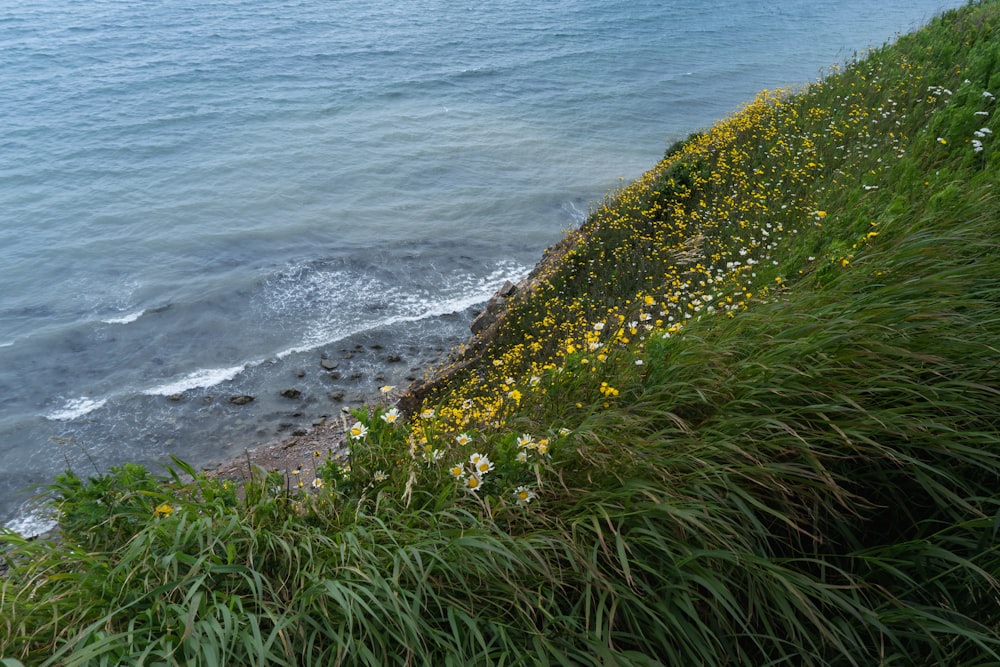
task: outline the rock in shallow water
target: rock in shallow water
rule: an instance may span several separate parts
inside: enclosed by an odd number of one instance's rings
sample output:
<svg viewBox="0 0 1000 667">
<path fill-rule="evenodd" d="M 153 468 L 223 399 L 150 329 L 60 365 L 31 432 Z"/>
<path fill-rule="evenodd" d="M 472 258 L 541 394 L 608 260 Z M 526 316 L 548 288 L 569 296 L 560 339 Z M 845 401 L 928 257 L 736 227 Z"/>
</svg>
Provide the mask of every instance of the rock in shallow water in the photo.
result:
<svg viewBox="0 0 1000 667">
<path fill-rule="evenodd" d="M 244 405 L 249 403 L 253 401 L 255 397 L 248 395 L 237 395 L 229 398 L 230 403 L 237 405 Z"/>
</svg>

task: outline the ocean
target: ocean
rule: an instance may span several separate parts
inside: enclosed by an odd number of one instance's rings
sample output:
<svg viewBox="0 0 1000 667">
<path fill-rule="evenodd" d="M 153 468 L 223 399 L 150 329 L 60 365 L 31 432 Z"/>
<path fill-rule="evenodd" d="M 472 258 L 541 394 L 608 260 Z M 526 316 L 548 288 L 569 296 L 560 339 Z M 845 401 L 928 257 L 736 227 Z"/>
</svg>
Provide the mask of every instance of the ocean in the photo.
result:
<svg viewBox="0 0 1000 667">
<path fill-rule="evenodd" d="M 806 1 L 560 0 L 478 3 L 436 0 L 333 2 L 318 0 L 173 0 L 165 2 L 9 0 L 0 16 L 0 523 L 29 535 L 46 526 L 33 493 L 67 467 L 86 477 L 131 460 L 155 468 L 175 455 L 200 467 L 310 428 L 377 394 L 379 385 L 404 386 L 468 335 L 470 317 L 499 287 L 526 275 L 547 247 L 584 220 L 592 204 L 654 165 L 669 145 L 735 110 L 761 89 L 808 83 L 856 54 L 914 29 L 963 0 Z"/>
</svg>

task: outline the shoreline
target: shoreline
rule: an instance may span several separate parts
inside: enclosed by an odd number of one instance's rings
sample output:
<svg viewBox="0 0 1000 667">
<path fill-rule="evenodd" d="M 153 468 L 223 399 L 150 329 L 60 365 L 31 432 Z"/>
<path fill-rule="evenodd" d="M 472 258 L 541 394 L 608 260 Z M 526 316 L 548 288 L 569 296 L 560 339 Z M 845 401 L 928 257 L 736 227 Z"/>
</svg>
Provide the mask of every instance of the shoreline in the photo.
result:
<svg viewBox="0 0 1000 667">
<path fill-rule="evenodd" d="M 289 483 L 306 488 L 315 480 L 315 468 L 329 456 L 345 455 L 348 448 L 346 432 L 355 419 L 350 414 L 352 410 L 366 408 L 377 403 L 400 407 L 406 412 L 405 404 L 423 387 L 437 379 L 449 369 L 457 355 L 479 336 L 471 332 L 468 339 L 456 341 L 451 349 L 437 350 L 433 354 L 425 355 L 419 378 L 413 368 L 392 378 L 383 372 L 374 377 L 379 381 L 399 381 L 402 385 L 394 387 L 387 393 L 372 392 L 355 394 L 349 401 L 331 400 L 331 414 L 323 418 L 323 423 L 297 429 L 290 435 L 261 444 L 243 447 L 239 453 L 199 467 L 207 476 L 236 481 L 246 481 L 249 477 L 254 466 L 269 472 L 285 473 Z M 471 309 L 473 320 L 486 311 L 484 307 Z"/>
<path fill-rule="evenodd" d="M 540 258 L 528 275 L 515 283 L 508 280 L 480 307 L 470 308 L 469 336 L 462 342 L 457 342 L 449 349 L 439 353 L 434 360 L 422 369 L 423 377 L 406 380 L 406 384 L 380 396 L 361 397 L 360 406 L 343 405 L 336 416 L 295 435 L 277 441 L 243 449 L 242 453 L 202 467 L 203 472 L 212 477 L 234 480 L 247 480 L 254 465 L 268 472 L 284 473 L 290 483 L 305 488 L 313 483 L 316 465 L 325 461 L 327 455 L 344 455 L 348 450 L 347 434 L 350 424 L 350 411 L 356 407 L 366 407 L 380 401 L 400 408 L 404 414 L 412 414 L 423 400 L 437 388 L 453 373 L 477 359 L 496 331 L 503 317 L 509 301 L 530 291 L 544 268 L 559 260 L 576 235 L 575 230 L 555 244 L 544 249 Z"/>
<path fill-rule="evenodd" d="M 282 473 L 300 470 L 298 481 L 311 485 L 316 465 L 325 461 L 328 453 L 344 453 L 346 425 L 354 423 L 349 411 L 397 398 L 436 370 L 469 336 L 469 322 L 483 307 L 479 305 L 433 318 L 429 330 L 425 321 L 418 328 L 426 335 L 418 341 L 412 335 L 414 325 L 395 325 L 359 332 L 337 342 L 259 368 L 256 375 L 245 374 L 238 384 L 191 390 L 168 396 L 138 397 L 153 406 L 145 419 L 154 429 L 143 436 L 161 450 L 156 458 L 119 460 L 139 463 L 155 474 L 165 474 L 172 454 L 209 476 L 237 481 L 249 479 L 251 466 Z M 43 535 L 51 528 L 46 516 L 45 490 L 55 475 L 69 467 L 86 476 L 121 464 L 99 453 L 90 452 L 97 459 L 72 460 L 30 490 L 15 490 L 1 525 L 27 537 Z M 91 442 L 91 433 L 72 434 L 81 442 Z M 379 386 L 395 385 L 390 395 L 380 395 Z M 199 443 L 197 448 L 174 443 Z"/>
<path fill-rule="evenodd" d="M 202 472 L 211 477 L 239 481 L 248 479 L 254 466 L 261 468 L 267 472 L 281 472 L 290 477 L 296 477 L 307 487 L 315 478 L 315 468 L 317 464 L 326 460 L 327 453 L 337 455 L 346 450 L 345 434 L 346 430 L 342 422 L 333 421 L 310 429 L 304 435 L 292 436 L 283 440 L 244 449 L 242 453 L 202 468 Z M 348 413 L 342 413 L 344 420 Z M 298 476 L 292 473 L 300 470 Z"/>
<path fill-rule="evenodd" d="M 393 405 L 437 372 L 468 339 L 469 322 L 481 313 L 484 303 L 464 311 L 443 315 L 443 319 L 461 318 L 463 335 L 444 335 L 439 331 L 422 345 L 394 338 L 387 328 L 365 332 L 349 339 L 350 344 L 320 349 L 311 361 L 315 367 L 307 372 L 300 363 L 295 374 L 299 377 L 284 390 L 269 389 L 280 396 L 293 397 L 284 412 L 294 417 L 283 424 L 290 432 L 273 431 L 272 440 L 248 446 L 235 442 L 226 447 L 233 453 L 196 467 L 211 476 L 235 480 L 246 479 L 253 465 L 268 471 L 286 472 L 299 471 L 298 480 L 308 486 L 314 478 L 315 465 L 325 460 L 328 453 L 343 454 L 347 448 L 346 431 L 354 419 L 349 412 L 381 402 Z M 320 378 L 322 389 L 311 391 L 301 384 L 308 374 Z M 391 393 L 380 393 L 379 386 L 392 386 Z M 277 398 L 260 396 L 263 401 Z"/>
</svg>

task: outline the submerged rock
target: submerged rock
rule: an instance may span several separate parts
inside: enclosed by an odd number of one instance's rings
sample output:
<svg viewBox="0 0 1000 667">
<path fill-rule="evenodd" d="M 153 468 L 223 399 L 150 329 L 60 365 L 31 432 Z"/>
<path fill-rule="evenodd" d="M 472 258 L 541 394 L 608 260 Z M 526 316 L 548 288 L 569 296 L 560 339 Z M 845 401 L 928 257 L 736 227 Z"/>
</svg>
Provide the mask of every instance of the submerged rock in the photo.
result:
<svg viewBox="0 0 1000 667">
<path fill-rule="evenodd" d="M 248 395 L 237 395 L 229 398 L 229 402 L 236 405 L 244 405 L 249 403 L 255 400 L 254 396 Z"/>
</svg>

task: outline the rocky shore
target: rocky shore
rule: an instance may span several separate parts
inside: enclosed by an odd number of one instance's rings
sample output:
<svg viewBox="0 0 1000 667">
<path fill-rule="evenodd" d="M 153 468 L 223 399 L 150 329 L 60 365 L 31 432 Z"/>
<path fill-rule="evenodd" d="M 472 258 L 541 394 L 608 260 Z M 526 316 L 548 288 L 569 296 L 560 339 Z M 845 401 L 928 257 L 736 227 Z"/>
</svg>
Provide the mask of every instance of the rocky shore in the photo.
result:
<svg viewBox="0 0 1000 667">
<path fill-rule="evenodd" d="M 390 344 L 372 343 L 358 345 L 322 352 L 312 368 L 300 368 L 294 372 L 295 381 L 283 388 L 269 391 L 266 395 L 240 394 L 215 398 L 228 403 L 230 412 L 243 407 L 271 413 L 272 428 L 258 431 L 259 436 L 273 436 L 262 444 L 245 447 L 236 452 L 232 444 L 223 444 L 223 449 L 232 452 L 225 460 L 202 467 L 208 475 L 239 481 L 248 478 L 253 468 L 284 473 L 307 486 L 314 478 L 314 468 L 330 454 L 343 453 L 346 449 L 345 431 L 354 420 L 350 413 L 354 410 L 381 402 L 392 403 L 402 392 L 400 388 L 418 382 L 425 370 L 442 358 L 447 349 L 439 345 L 424 349 L 410 348 L 403 351 Z"/>
<path fill-rule="evenodd" d="M 242 482 L 257 468 L 286 475 L 292 485 L 309 486 L 315 478 L 315 469 L 331 454 L 347 454 L 346 430 L 354 421 L 352 410 L 383 403 L 411 412 L 426 398 L 434 396 L 450 375 L 476 361 L 501 322 L 508 303 L 529 290 L 537 269 L 531 277 L 517 284 L 506 282 L 489 301 L 475 308 L 438 317 L 433 323 L 422 322 L 417 326 L 402 324 L 356 334 L 335 344 L 265 364 L 257 371 L 243 374 L 237 383 L 142 399 L 154 407 L 138 406 L 135 421 L 144 438 L 161 450 L 159 461 L 167 463 L 169 454 L 176 455 L 211 476 Z M 193 456 L 177 449 L 185 442 L 204 443 Z M 155 472 L 160 465 L 146 462 Z"/>
<path fill-rule="evenodd" d="M 417 354 L 423 366 L 401 366 L 403 355 L 398 351 L 385 351 L 390 346 L 357 344 L 352 349 L 342 348 L 335 354 L 323 352 L 318 362 L 319 370 L 333 380 L 343 380 L 346 371 L 348 380 L 361 380 L 362 372 L 356 369 L 358 359 L 377 354 L 384 358 L 381 371 L 371 376 L 373 381 L 387 383 L 379 386 L 368 384 L 366 392 L 356 392 L 348 396 L 342 388 L 329 392 L 330 407 L 337 408 L 317 419 L 307 428 L 297 427 L 289 436 L 276 441 L 250 448 L 219 463 L 205 468 L 207 474 L 225 479 L 246 480 L 254 467 L 289 475 L 293 483 L 309 486 L 315 477 L 315 467 L 330 454 L 345 454 L 347 449 L 346 432 L 355 419 L 349 415 L 353 409 L 382 402 L 396 405 L 406 413 L 411 413 L 453 373 L 475 361 L 495 333 L 509 302 L 533 287 L 540 269 L 558 247 L 550 250 L 528 278 L 516 284 L 507 281 L 482 308 L 468 312 L 470 335 L 466 342 L 449 350 L 437 345 L 420 355 L 411 345 L 409 361 Z M 304 400 L 303 392 L 294 386 L 279 391 L 281 396 L 294 401 Z M 235 405 L 253 403 L 255 396 L 237 395 L 228 399 Z M 305 371 L 297 371 L 300 378 L 305 376 Z M 402 368 L 409 368 L 405 373 L 397 372 Z"/>
</svg>

